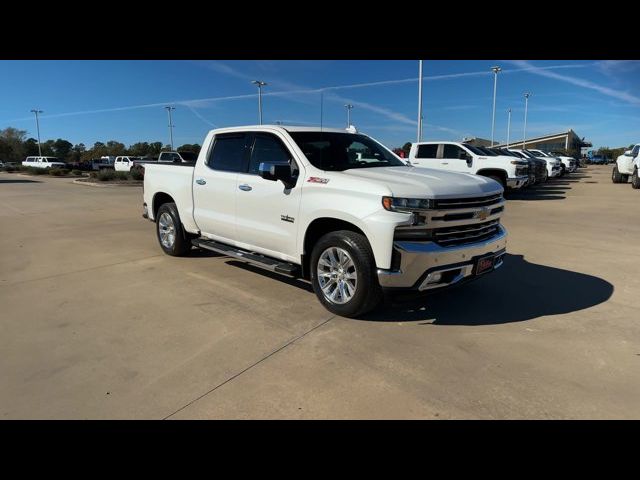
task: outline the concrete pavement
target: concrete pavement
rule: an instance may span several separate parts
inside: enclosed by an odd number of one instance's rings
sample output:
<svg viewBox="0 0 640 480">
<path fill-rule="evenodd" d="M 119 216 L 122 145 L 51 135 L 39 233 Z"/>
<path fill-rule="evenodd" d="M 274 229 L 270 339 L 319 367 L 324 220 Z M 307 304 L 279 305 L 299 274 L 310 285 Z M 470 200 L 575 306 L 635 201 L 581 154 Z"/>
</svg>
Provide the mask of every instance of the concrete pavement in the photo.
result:
<svg viewBox="0 0 640 480">
<path fill-rule="evenodd" d="M 166 257 L 157 245 L 153 225 L 141 218 L 141 189 L 135 187 L 91 188 L 63 179 L 0 173 L 0 418 L 640 418 L 640 296 L 640 230 L 639 191 L 610 182 L 610 166 L 591 166 L 578 173 L 530 191 L 509 196 L 504 222 L 510 234 L 506 264 L 493 274 L 455 290 L 384 308 L 359 321 L 335 317 L 323 309 L 306 283 L 282 278 L 221 256 L 198 251 L 185 258 Z"/>
</svg>

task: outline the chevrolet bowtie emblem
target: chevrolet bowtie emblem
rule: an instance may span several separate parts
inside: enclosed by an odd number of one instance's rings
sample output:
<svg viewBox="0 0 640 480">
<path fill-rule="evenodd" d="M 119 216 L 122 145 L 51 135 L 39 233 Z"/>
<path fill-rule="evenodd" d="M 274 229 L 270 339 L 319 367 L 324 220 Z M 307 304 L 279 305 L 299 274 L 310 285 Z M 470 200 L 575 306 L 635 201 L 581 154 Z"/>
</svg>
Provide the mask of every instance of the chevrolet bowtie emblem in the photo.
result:
<svg viewBox="0 0 640 480">
<path fill-rule="evenodd" d="M 474 216 L 476 218 L 481 219 L 479 220 L 484 220 L 488 217 L 490 212 L 488 208 L 483 208 L 483 209 L 476 212 Z"/>
</svg>

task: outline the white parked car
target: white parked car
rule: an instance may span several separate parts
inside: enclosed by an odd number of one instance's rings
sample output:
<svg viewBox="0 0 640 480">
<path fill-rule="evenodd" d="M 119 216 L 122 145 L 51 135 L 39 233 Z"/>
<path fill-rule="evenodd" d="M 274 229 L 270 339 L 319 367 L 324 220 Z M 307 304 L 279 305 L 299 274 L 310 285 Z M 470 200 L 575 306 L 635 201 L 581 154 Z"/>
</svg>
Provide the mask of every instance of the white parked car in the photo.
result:
<svg viewBox="0 0 640 480">
<path fill-rule="evenodd" d="M 636 161 L 640 156 L 640 144 L 636 144 L 631 150 L 627 150 L 617 158 L 612 173 L 612 179 L 613 183 L 626 183 L 631 175 L 633 175 L 634 169 L 638 166 Z"/>
<path fill-rule="evenodd" d="M 55 157 L 51 157 L 29 156 L 22 163 L 23 166 L 28 166 L 38 168 L 65 168 L 66 164 L 60 161 Z"/>
<path fill-rule="evenodd" d="M 503 188 L 509 188 L 518 189 L 527 184 L 529 164 L 525 161 L 509 156 L 486 152 L 476 147 L 464 143 L 444 141 L 440 142 L 421 142 L 412 144 L 409 155 L 409 162 L 416 167 L 430 168 L 478 175 L 490 178 L 500 183 Z"/>
<path fill-rule="evenodd" d="M 129 172 L 134 164 L 134 161 L 140 160 L 140 157 L 128 156 L 119 156 L 115 158 L 114 167 L 115 171 L 120 171 Z"/>
<path fill-rule="evenodd" d="M 557 155 L 537 149 L 527 149 L 535 154 L 540 154 L 543 156 L 559 159 L 562 163 L 561 167 L 562 171 L 561 175 L 565 173 L 574 173 L 577 169 L 577 164 L 576 160 L 572 157 L 561 155 Z"/>
<path fill-rule="evenodd" d="M 366 135 L 337 129 L 263 125 L 212 130 L 208 134 L 195 164 L 147 164 L 143 192 L 143 215 L 156 223 L 156 233 L 161 249 L 172 257 L 186 255 L 193 246 L 214 251 L 277 273 L 309 280 L 320 302 L 333 313 L 349 317 L 358 316 L 375 308 L 383 297 L 383 291 L 409 290 L 422 291 L 442 288 L 476 278 L 501 266 L 506 249 L 507 234 L 500 221 L 504 208 L 503 188 L 495 181 L 481 176 L 415 167 L 407 164 L 390 150 Z"/>
<path fill-rule="evenodd" d="M 527 149 L 508 149 L 511 151 L 518 152 L 530 158 L 534 158 L 546 161 L 547 167 L 547 172 L 548 178 L 558 177 L 562 172 L 561 168 L 562 162 L 555 158 L 543 156 L 536 154 L 532 152 Z"/>
</svg>

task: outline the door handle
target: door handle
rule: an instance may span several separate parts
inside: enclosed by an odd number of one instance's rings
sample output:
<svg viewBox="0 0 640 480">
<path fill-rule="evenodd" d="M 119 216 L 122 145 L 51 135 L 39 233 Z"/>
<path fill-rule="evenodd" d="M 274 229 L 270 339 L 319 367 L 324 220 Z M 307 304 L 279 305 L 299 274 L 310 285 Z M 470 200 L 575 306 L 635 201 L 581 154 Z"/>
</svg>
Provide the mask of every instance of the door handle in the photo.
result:
<svg viewBox="0 0 640 480">
<path fill-rule="evenodd" d="M 203 178 L 199 178 L 194 181 L 199 185 L 204 185 L 206 184 L 206 180 L 202 179 Z"/>
<path fill-rule="evenodd" d="M 442 165 L 447 165 L 450 163 L 448 162 L 441 162 Z"/>
<path fill-rule="evenodd" d="M 247 184 L 243 184 L 239 186 L 239 189 L 245 191 L 251 191 L 252 189 L 253 188 L 249 185 Z"/>
</svg>

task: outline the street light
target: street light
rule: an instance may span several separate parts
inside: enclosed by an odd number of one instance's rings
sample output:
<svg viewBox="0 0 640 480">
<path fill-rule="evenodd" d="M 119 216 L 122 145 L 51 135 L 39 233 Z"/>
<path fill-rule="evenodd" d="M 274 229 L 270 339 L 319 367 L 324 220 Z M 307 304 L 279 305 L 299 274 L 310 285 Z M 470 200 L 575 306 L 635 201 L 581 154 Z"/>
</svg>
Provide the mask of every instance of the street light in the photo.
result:
<svg viewBox="0 0 640 480">
<path fill-rule="evenodd" d="M 524 92 L 525 102 L 525 107 L 524 122 L 523 143 L 523 151 L 526 147 L 526 134 L 527 120 L 528 104 L 528 100 L 531 95 L 531 93 L 527 92 L 525 94 Z"/>
<path fill-rule="evenodd" d="M 267 83 L 262 81 L 257 80 L 253 80 L 252 83 L 258 86 L 259 92 L 259 100 L 258 104 L 259 112 L 259 124 L 262 125 L 262 87 L 267 85 Z"/>
<path fill-rule="evenodd" d="M 501 67 L 495 66 L 490 69 L 494 72 L 494 85 L 493 104 L 492 123 L 491 144 L 492 148 L 494 144 L 495 117 L 496 100 L 497 84 L 497 78 L 498 74 L 501 70 Z"/>
<path fill-rule="evenodd" d="M 174 125 L 172 124 L 172 120 L 171 111 L 176 109 L 174 108 L 176 107 L 167 106 L 163 107 L 166 109 L 168 113 L 169 125 L 170 137 L 170 141 L 171 151 L 175 150 L 174 149 L 173 144 L 173 129 Z"/>
<path fill-rule="evenodd" d="M 350 127 L 351 123 L 351 109 L 353 109 L 353 105 L 349 104 L 345 104 L 344 107 L 346 108 L 347 112 L 347 128 Z"/>
<path fill-rule="evenodd" d="M 508 125 L 507 136 L 507 140 L 506 144 L 507 148 L 509 147 L 510 133 L 511 114 L 512 110 L 510 107 L 508 110 Z"/>
<path fill-rule="evenodd" d="M 38 144 L 39 154 L 40 158 L 42 156 L 41 147 L 40 135 L 39 126 L 39 119 L 38 115 L 44 112 L 41 110 L 36 109 L 32 109 L 31 112 L 35 114 L 37 128 Z"/>
<path fill-rule="evenodd" d="M 422 135 L 422 123 L 423 119 L 422 110 L 422 86 L 423 80 L 422 82 L 423 72 L 423 61 L 419 59 L 419 78 L 418 101 L 418 122 L 417 137 L 417 141 L 420 142 Z"/>
</svg>

